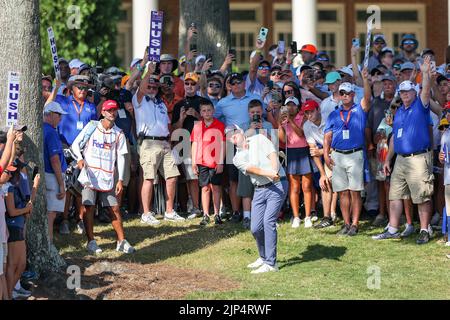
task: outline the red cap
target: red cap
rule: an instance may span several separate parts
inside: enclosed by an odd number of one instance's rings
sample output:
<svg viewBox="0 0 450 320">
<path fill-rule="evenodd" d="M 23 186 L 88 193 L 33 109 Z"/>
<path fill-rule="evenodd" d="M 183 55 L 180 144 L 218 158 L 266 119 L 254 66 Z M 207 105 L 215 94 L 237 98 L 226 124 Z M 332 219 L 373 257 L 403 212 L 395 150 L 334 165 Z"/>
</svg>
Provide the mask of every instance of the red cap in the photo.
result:
<svg viewBox="0 0 450 320">
<path fill-rule="evenodd" d="M 114 109 L 118 109 L 118 105 L 116 101 L 112 100 L 108 100 L 104 102 L 102 106 L 102 111 L 105 111 Z"/>
<path fill-rule="evenodd" d="M 445 104 L 444 109 L 448 109 L 446 110 L 450 109 L 450 101 L 449 101 Z"/>
<path fill-rule="evenodd" d="M 302 106 L 302 110 L 303 112 L 315 110 L 315 109 L 319 108 L 319 107 L 318 103 L 314 100 L 307 100 Z"/>
<path fill-rule="evenodd" d="M 318 52 L 317 48 L 314 45 L 310 44 L 306 44 L 302 46 L 300 52 L 303 51 L 308 52 L 314 54 L 314 55 L 318 53 Z"/>
</svg>

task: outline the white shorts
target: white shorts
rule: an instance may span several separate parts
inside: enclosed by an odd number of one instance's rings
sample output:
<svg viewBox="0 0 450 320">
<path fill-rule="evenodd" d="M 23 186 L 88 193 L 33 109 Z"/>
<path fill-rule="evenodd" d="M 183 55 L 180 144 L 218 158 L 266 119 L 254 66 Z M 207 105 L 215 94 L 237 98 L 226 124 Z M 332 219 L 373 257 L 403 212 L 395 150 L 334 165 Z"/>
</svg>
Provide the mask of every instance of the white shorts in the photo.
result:
<svg viewBox="0 0 450 320">
<path fill-rule="evenodd" d="M 46 193 L 47 212 L 64 212 L 65 204 L 65 196 L 64 198 L 60 200 L 56 197 L 59 192 L 59 185 L 56 178 L 55 174 L 47 173 L 45 173 Z M 63 182 L 64 180 L 64 174 L 62 174 L 63 178 Z"/>
<path fill-rule="evenodd" d="M 331 153 L 331 157 L 334 163 L 334 167 L 332 169 L 332 182 L 333 192 L 339 192 L 347 190 L 356 191 L 360 191 L 364 190 L 364 165 L 363 150 L 348 154 L 344 154 L 334 151 Z"/>
</svg>

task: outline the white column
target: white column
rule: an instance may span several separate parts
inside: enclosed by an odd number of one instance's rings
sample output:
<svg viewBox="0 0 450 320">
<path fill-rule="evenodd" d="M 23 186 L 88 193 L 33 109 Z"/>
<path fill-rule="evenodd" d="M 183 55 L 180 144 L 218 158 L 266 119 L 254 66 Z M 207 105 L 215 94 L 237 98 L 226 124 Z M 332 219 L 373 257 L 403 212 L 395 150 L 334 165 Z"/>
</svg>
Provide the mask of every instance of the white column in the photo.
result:
<svg viewBox="0 0 450 320">
<path fill-rule="evenodd" d="M 314 44 L 317 48 L 317 34 L 317 0 L 292 0 L 292 21 L 293 41 L 297 41 L 298 46 L 299 50 L 303 44 Z"/>
<path fill-rule="evenodd" d="M 151 10 L 158 10 L 158 0 L 133 0 L 132 4 L 133 16 L 133 58 L 142 58 L 145 48 L 149 45 L 150 30 L 150 26 Z"/>
<path fill-rule="evenodd" d="M 450 45 L 450 0 L 448 0 L 448 45 Z"/>
</svg>

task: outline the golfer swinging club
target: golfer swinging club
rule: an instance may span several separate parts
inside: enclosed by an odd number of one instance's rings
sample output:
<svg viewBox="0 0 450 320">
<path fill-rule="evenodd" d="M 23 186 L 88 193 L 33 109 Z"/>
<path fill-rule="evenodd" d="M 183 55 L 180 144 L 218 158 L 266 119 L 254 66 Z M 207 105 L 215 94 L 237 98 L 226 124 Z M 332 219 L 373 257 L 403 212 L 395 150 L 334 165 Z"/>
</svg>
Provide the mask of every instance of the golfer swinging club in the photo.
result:
<svg viewBox="0 0 450 320">
<path fill-rule="evenodd" d="M 255 187 L 255 191 L 252 203 L 251 214 L 251 231 L 256 240 L 257 245 L 260 257 L 254 262 L 248 265 L 248 268 L 255 269 L 251 273 L 255 274 L 273 271 L 278 271 L 278 267 L 276 263 L 277 239 L 277 232 L 276 223 L 278 214 L 285 199 L 287 194 L 288 185 L 285 172 L 280 163 L 278 154 L 271 141 L 262 134 L 257 134 L 247 138 L 242 129 L 235 125 L 227 127 L 225 132 L 232 143 L 236 145 L 237 151 L 233 159 L 234 165 L 243 173 L 250 176 L 251 180 Z"/>
</svg>

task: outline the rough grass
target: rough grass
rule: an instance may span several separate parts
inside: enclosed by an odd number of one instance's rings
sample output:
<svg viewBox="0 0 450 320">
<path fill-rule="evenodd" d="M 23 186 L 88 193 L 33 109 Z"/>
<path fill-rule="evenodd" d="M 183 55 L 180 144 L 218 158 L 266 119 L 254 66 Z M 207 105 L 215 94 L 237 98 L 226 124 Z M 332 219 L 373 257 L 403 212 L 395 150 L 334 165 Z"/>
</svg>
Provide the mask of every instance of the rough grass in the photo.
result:
<svg viewBox="0 0 450 320">
<path fill-rule="evenodd" d="M 434 239 L 428 244 L 420 246 L 415 244 L 416 234 L 409 239 L 374 241 L 369 237 L 382 229 L 370 229 L 368 222 L 363 223 L 359 234 L 354 237 L 337 236 L 340 225 L 322 230 L 304 229 L 302 224 L 299 229 L 291 229 L 289 222 L 281 223 L 279 229 L 278 261 L 281 272 L 256 275 L 251 275 L 246 265 L 257 258 L 256 246 L 250 232 L 230 222 L 220 226 L 198 227 L 199 219 L 184 223 L 163 222 L 157 227 L 141 225 L 138 219 L 125 222 L 126 239 L 138 250 L 134 255 L 125 255 L 115 252 L 115 235 L 110 225 L 96 225 L 95 232 L 97 241 L 104 251 L 92 260 L 142 265 L 146 267 L 163 264 L 169 269 L 185 270 L 197 277 L 202 274 L 218 275 L 227 285 L 219 290 L 195 286 L 195 279 L 191 290 L 184 290 L 181 298 L 194 299 L 355 299 L 450 299 L 450 260 L 445 257 L 450 250 Z M 73 234 L 69 236 L 57 235 L 56 244 L 64 258 L 92 261 L 85 248 L 85 237 Z M 369 289 L 367 285 L 371 283 L 374 268 L 380 271 L 380 289 Z M 115 294 L 116 299 L 123 298 Z"/>
</svg>

